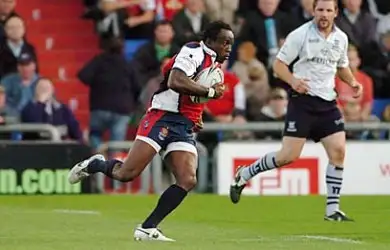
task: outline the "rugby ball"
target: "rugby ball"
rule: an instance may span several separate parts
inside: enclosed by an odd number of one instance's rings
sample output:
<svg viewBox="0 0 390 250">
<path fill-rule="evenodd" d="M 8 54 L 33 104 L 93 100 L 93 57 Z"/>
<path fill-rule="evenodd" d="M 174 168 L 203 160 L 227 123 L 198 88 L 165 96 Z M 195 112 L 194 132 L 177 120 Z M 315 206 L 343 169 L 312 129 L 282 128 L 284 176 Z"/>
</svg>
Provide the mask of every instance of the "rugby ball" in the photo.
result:
<svg viewBox="0 0 390 250">
<path fill-rule="evenodd" d="M 210 67 L 203 70 L 199 73 L 198 74 L 194 80 L 197 83 L 208 88 L 213 86 L 216 84 L 224 82 L 224 74 L 222 70 L 220 68 L 216 67 Z M 206 102 L 210 99 L 206 97 L 193 96 L 189 96 L 193 103 L 204 103 Z"/>
</svg>

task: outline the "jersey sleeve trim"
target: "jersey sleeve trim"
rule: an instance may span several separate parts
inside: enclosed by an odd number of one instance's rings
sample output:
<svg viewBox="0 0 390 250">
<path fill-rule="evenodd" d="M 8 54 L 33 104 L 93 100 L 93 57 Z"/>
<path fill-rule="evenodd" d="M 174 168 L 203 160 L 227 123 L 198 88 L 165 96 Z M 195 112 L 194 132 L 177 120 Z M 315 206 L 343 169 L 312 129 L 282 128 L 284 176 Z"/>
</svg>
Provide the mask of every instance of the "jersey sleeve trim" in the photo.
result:
<svg viewBox="0 0 390 250">
<path fill-rule="evenodd" d="M 173 65 L 172 68 L 178 68 L 185 72 L 188 77 L 192 76 L 196 73 L 198 68 L 201 64 L 204 58 L 204 54 L 202 48 L 200 47 L 192 48 L 184 46 L 180 51 L 176 57 Z"/>
</svg>

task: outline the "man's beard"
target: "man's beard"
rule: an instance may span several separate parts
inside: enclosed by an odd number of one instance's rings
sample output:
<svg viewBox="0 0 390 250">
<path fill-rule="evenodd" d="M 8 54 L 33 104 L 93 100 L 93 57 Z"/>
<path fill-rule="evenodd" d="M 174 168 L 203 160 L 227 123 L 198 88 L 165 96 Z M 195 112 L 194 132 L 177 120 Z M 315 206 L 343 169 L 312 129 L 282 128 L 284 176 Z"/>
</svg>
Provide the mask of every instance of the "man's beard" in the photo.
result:
<svg viewBox="0 0 390 250">
<path fill-rule="evenodd" d="M 326 30 L 327 29 L 331 26 L 331 22 L 327 20 L 319 20 L 317 24 L 318 28 L 322 30 Z"/>
</svg>

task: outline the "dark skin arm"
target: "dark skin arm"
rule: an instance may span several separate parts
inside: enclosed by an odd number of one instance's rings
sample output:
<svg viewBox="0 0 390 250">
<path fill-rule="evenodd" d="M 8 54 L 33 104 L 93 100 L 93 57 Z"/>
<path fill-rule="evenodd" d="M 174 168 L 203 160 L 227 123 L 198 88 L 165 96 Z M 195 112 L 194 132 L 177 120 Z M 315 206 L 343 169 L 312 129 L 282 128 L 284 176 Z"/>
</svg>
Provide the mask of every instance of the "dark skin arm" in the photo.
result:
<svg viewBox="0 0 390 250">
<path fill-rule="evenodd" d="M 173 69 L 170 74 L 169 76 L 168 83 L 168 87 L 173 90 L 177 92 L 182 94 L 189 95 L 204 97 L 208 97 L 210 89 L 199 84 L 197 84 L 193 81 L 182 71 L 177 69 Z M 225 88 L 224 87 L 223 83 L 220 83 L 215 85 L 211 88 L 213 88 L 215 92 L 212 98 L 219 98 L 223 93 Z"/>
</svg>

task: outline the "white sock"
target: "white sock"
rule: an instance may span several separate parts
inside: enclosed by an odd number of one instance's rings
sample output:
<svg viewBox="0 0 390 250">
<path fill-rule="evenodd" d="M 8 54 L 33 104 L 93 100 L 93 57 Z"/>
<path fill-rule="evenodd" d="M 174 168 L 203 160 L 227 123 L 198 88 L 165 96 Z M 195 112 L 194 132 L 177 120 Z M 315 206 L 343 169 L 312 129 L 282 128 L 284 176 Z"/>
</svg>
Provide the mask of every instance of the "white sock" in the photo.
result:
<svg viewBox="0 0 390 250">
<path fill-rule="evenodd" d="M 276 152 L 272 152 L 267 154 L 262 158 L 253 163 L 247 167 L 244 168 L 241 173 L 241 177 L 246 181 L 247 181 L 256 175 L 262 172 L 277 168 L 275 157 L 276 157 Z"/>
<path fill-rule="evenodd" d="M 326 214 L 328 216 L 332 214 L 336 211 L 339 210 L 339 204 L 340 194 L 342 186 L 342 182 L 343 168 L 328 164 L 326 174 L 327 195 L 327 199 Z"/>
</svg>

